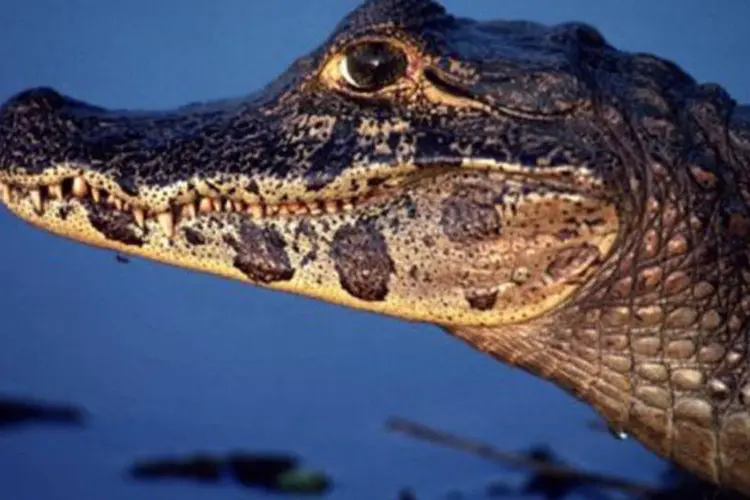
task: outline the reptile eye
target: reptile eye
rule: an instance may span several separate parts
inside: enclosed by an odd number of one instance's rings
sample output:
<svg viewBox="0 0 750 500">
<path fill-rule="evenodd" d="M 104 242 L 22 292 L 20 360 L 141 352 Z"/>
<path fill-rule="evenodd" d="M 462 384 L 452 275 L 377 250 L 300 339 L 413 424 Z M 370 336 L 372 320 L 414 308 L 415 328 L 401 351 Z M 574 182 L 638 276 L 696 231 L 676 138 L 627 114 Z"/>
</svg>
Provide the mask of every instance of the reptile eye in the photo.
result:
<svg viewBox="0 0 750 500">
<path fill-rule="evenodd" d="M 340 63 L 339 70 L 341 75 L 348 85 L 357 91 L 375 91 L 390 85 L 406 74 L 407 58 L 403 51 L 387 43 L 379 42 L 370 42 L 354 46 L 348 50 Z"/>
</svg>

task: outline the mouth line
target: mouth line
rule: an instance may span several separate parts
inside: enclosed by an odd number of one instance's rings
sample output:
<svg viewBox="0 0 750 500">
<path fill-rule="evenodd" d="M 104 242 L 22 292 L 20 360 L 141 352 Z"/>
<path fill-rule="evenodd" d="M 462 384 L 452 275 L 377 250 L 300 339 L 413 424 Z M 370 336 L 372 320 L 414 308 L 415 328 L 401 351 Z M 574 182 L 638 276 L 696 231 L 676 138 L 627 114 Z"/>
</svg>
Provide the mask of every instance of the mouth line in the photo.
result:
<svg viewBox="0 0 750 500">
<path fill-rule="evenodd" d="M 351 196 L 310 200 L 300 200 L 271 203 L 255 202 L 251 203 L 225 196 L 203 196 L 197 193 L 188 201 L 171 203 L 167 210 L 155 211 L 129 202 L 104 189 L 95 187 L 81 175 L 66 178 L 53 184 L 23 185 L 0 181 L 0 202 L 11 205 L 29 202 L 37 216 L 43 217 L 51 202 L 64 203 L 77 202 L 83 205 L 93 206 L 100 210 L 108 210 L 132 215 L 136 225 L 143 229 L 149 221 L 157 221 L 167 235 L 174 235 L 175 228 L 180 222 L 205 215 L 221 213 L 245 215 L 255 222 L 272 218 L 284 219 L 303 216 L 340 215 L 382 200 L 386 195 L 395 193 L 425 177 L 421 174 L 418 179 L 398 178 L 386 180 L 371 190 Z"/>
<path fill-rule="evenodd" d="M 573 183 L 573 173 L 569 167 L 553 168 L 543 174 L 526 171 L 521 167 L 502 165 L 490 159 L 465 158 L 458 162 L 447 159 L 434 159 L 417 170 L 399 174 L 389 178 L 382 178 L 366 190 L 349 195 L 333 196 L 316 199 L 301 199 L 267 202 L 260 200 L 250 202 L 223 194 L 206 195 L 195 190 L 179 199 L 172 199 L 163 209 L 154 209 L 129 201 L 107 189 L 100 187 L 102 183 L 86 179 L 86 173 L 75 173 L 62 177 L 56 177 L 52 183 L 18 183 L 0 180 L 0 201 L 11 207 L 25 202 L 30 204 L 36 216 L 43 218 L 50 203 L 69 203 L 74 202 L 97 209 L 131 215 L 136 225 L 143 230 L 150 221 L 157 222 L 170 238 L 174 235 L 176 226 L 180 223 L 207 215 L 220 213 L 244 215 L 254 221 L 306 217 L 341 215 L 383 201 L 387 196 L 406 191 L 423 182 L 446 174 L 464 171 L 468 174 L 480 171 L 500 173 L 508 178 L 532 180 L 554 187 L 575 191 L 590 191 L 589 179 L 580 179 Z"/>
</svg>

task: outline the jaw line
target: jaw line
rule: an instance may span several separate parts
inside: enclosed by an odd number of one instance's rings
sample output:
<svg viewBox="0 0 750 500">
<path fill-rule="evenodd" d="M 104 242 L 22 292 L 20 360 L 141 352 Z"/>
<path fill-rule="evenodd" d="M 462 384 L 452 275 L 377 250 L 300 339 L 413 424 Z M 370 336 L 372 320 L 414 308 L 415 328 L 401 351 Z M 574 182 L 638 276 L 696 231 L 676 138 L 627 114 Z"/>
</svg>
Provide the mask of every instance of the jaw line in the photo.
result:
<svg viewBox="0 0 750 500">
<path fill-rule="evenodd" d="M 146 219 L 153 218 L 159 221 L 167 232 L 172 232 L 176 222 L 185 217 L 197 217 L 204 214 L 225 212 L 246 213 L 251 220 L 265 220 L 278 217 L 311 216 L 349 212 L 362 206 L 379 202 L 389 195 L 409 189 L 428 179 L 451 173 L 494 172 L 518 180 L 531 180 L 570 191 L 601 192 L 601 182 L 588 170 L 573 166 L 531 166 L 500 161 L 492 158 L 467 157 L 437 158 L 419 160 L 416 167 L 403 167 L 408 171 L 388 177 L 381 177 L 376 187 L 352 195 L 290 200 L 281 202 L 248 201 L 213 193 L 200 193 L 199 185 L 187 199 L 166 198 L 165 209 L 153 208 L 131 200 L 117 185 L 103 174 L 73 165 L 64 165 L 40 175 L 14 179 L 12 183 L 0 181 L 0 201 L 10 205 L 22 198 L 28 198 L 38 213 L 43 212 L 45 202 L 50 199 L 76 199 L 80 202 L 87 200 L 112 211 L 131 212 L 141 227 Z M 110 189 L 100 186 L 117 186 Z"/>
</svg>

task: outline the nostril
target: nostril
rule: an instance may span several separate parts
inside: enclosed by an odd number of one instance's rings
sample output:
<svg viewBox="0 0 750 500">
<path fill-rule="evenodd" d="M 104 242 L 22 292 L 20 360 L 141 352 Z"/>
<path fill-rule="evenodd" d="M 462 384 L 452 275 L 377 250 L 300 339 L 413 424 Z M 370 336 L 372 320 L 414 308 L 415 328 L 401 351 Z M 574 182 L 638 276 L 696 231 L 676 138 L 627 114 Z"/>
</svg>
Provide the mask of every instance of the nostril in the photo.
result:
<svg viewBox="0 0 750 500">
<path fill-rule="evenodd" d="M 3 111 L 7 113 L 11 113 L 35 111 L 55 111 L 61 108 L 65 105 L 67 100 L 64 96 L 53 89 L 48 87 L 38 87 L 23 91 L 10 98 L 3 106 Z"/>
</svg>

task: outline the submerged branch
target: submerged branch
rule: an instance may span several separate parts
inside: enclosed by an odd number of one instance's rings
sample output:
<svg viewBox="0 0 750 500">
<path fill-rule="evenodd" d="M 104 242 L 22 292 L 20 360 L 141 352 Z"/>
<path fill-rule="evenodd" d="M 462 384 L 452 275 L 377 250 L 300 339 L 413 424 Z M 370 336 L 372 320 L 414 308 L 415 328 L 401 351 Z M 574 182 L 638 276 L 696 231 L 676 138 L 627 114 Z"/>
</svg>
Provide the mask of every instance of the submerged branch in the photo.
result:
<svg viewBox="0 0 750 500">
<path fill-rule="evenodd" d="M 605 488 L 615 489 L 630 494 L 646 497 L 656 496 L 663 491 L 658 487 L 636 483 L 625 479 L 594 473 L 585 472 L 563 465 L 556 464 L 534 459 L 522 453 L 515 453 L 499 450 L 488 444 L 429 427 L 423 424 L 399 417 L 392 417 L 386 423 L 386 427 L 391 431 L 401 433 L 420 440 L 470 453 L 486 460 L 503 463 L 503 465 L 517 467 L 529 470 L 540 476 L 569 480 Z"/>
</svg>

